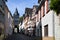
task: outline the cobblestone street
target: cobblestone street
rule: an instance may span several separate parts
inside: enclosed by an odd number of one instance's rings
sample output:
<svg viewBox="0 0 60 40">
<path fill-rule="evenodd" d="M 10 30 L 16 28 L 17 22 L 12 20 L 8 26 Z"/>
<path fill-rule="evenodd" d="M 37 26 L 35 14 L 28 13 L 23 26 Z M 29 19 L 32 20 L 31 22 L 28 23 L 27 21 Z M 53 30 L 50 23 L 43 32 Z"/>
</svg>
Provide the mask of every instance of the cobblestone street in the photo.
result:
<svg viewBox="0 0 60 40">
<path fill-rule="evenodd" d="M 31 37 L 21 34 L 14 34 L 12 35 L 7 37 L 5 40 L 35 40 L 33 39 L 35 38 Z"/>
</svg>

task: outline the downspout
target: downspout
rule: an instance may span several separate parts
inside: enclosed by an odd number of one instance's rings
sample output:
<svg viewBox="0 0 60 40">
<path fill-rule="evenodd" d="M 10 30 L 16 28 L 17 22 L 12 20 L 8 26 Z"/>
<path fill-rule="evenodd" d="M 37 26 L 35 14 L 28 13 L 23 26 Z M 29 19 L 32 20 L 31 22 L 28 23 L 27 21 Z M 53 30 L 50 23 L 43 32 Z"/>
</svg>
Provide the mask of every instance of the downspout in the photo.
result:
<svg viewBox="0 0 60 40">
<path fill-rule="evenodd" d="M 53 18 L 52 17 L 53 21 L 53 40 L 55 40 L 55 23 L 54 25 L 55 21 L 54 19 L 55 19 L 54 13 L 55 13 L 53 10 L 53 16 L 52 14 Z"/>
<path fill-rule="evenodd" d="M 41 16 L 42 16 L 40 11 L 40 31 L 41 35 L 39 36 L 41 36 L 40 40 L 42 40 L 42 20 Z"/>
</svg>

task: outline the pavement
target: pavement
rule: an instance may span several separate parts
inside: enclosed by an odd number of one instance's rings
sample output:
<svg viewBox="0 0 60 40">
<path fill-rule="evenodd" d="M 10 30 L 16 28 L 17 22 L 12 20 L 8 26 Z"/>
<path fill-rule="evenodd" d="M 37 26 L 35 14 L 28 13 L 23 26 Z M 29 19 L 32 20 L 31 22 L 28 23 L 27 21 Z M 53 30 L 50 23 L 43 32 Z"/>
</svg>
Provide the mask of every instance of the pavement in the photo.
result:
<svg viewBox="0 0 60 40">
<path fill-rule="evenodd" d="M 30 37 L 22 34 L 14 34 L 9 36 L 4 40 L 34 40 L 34 37 Z"/>
</svg>

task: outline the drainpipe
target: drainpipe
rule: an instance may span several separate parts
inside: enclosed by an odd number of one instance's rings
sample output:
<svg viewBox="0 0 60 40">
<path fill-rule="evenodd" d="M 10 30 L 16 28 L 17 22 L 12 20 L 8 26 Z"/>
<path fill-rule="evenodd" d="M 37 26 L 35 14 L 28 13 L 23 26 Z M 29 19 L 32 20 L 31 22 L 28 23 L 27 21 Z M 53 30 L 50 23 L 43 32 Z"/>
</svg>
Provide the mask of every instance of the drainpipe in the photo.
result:
<svg viewBox="0 0 60 40">
<path fill-rule="evenodd" d="M 39 36 L 41 36 L 41 40 L 42 40 L 42 20 L 41 16 L 42 16 L 40 12 L 40 31 L 41 35 Z"/>
<path fill-rule="evenodd" d="M 53 38 L 54 36 L 53 40 L 55 40 L 55 23 L 54 25 L 55 21 L 54 12 L 53 10 L 53 16 L 52 14 L 53 18 L 52 17 L 53 21 Z"/>
</svg>

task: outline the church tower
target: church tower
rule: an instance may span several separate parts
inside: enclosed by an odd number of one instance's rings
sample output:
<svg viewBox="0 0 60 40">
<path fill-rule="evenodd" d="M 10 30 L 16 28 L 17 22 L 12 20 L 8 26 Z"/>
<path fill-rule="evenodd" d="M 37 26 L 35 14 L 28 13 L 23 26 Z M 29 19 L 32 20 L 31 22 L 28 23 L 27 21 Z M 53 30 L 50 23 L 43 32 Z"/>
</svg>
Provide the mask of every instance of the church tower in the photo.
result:
<svg viewBox="0 0 60 40">
<path fill-rule="evenodd" d="M 16 32 L 18 32 L 19 28 L 19 14 L 17 8 L 16 9 L 13 16 L 14 22 L 14 30 L 17 30 Z M 16 28 L 17 29 L 15 29 L 15 28 Z"/>
</svg>

